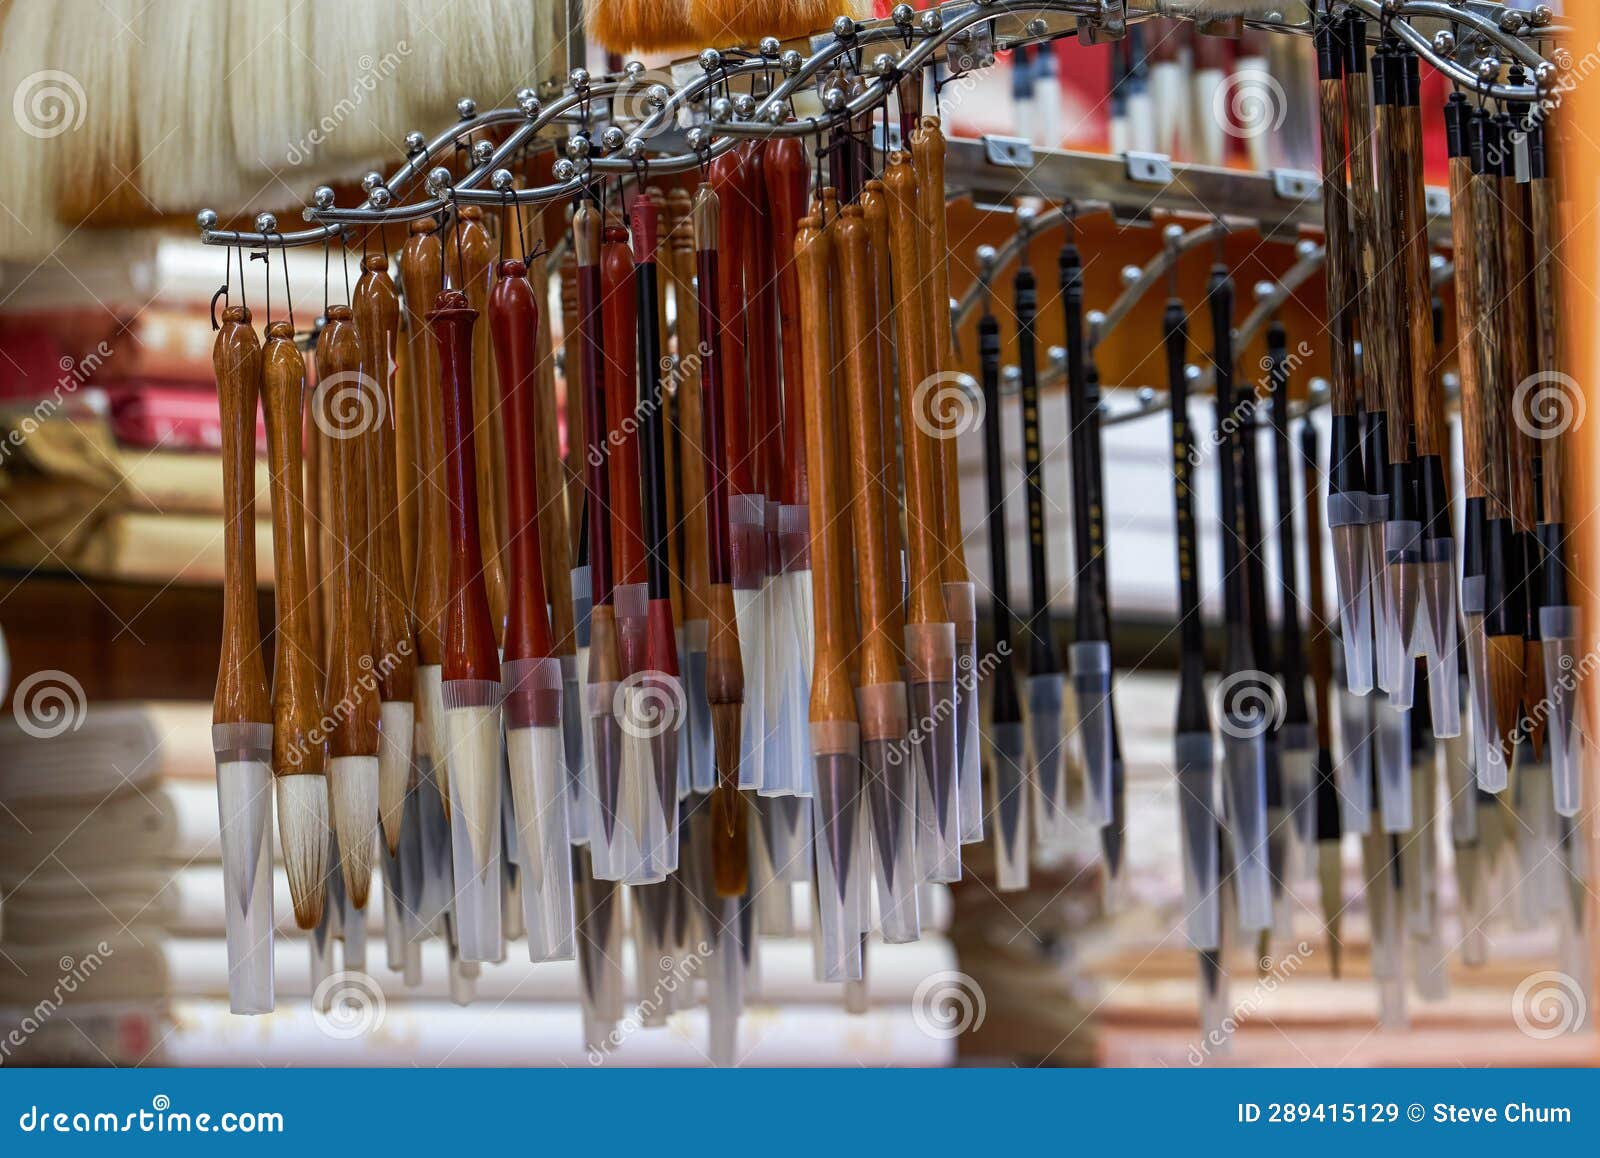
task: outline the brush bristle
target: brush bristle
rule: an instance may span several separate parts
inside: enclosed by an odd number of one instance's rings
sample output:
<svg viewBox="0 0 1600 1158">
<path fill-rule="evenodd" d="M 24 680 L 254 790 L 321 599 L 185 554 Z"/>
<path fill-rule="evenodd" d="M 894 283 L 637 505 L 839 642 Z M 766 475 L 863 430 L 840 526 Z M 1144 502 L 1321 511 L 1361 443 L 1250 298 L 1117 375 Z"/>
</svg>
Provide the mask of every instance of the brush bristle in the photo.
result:
<svg viewBox="0 0 1600 1158">
<path fill-rule="evenodd" d="M 351 901 L 357 909 L 365 909 L 370 888 L 373 857 L 374 830 L 378 827 L 379 776 L 378 759 L 374 756 L 333 757 L 329 764 L 328 777 L 332 810 L 344 879 Z"/>
<path fill-rule="evenodd" d="M 1543 656 L 1542 642 L 1538 640 L 1527 640 L 1524 649 L 1522 695 L 1528 736 L 1536 759 L 1543 759 L 1546 724 L 1549 708 Z"/>
<path fill-rule="evenodd" d="M 586 0 L 585 21 L 589 37 L 609 49 L 619 52 L 668 53 L 683 51 L 699 46 L 695 29 L 690 19 L 689 0 Z"/>
<path fill-rule="evenodd" d="M 227 96 L 236 160 L 245 173 L 259 176 L 297 167 L 312 159 L 315 147 L 299 140 L 315 121 L 310 84 L 305 83 L 305 60 L 315 59 L 310 30 L 311 5 L 290 5 L 234 4 L 228 6 L 229 87 Z"/>
<path fill-rule="evenodd" d="M 49 4 L 19 2 L 8 5 L 0 32 L 0 92 L 13 95 L 13 111 L 24 109 L 24 116 L 0 116 L 0 152 L 7 160 L 0 168 L 0 205 L 7 207 L 0 215 L 0 256 L 17 261 L 37 262 L 44 259 L 59 243 L 64 231 L 55 217 L 49 159 L 56 141 L 50 134 L 58 123 L 73 124 L 79 103 L 47 103 L 43 86 L 29 88 L 29 79 L 41 70 L 56 66 L 49 49 L 55 9 Z"/>
<path fill-rule="evenodd" d="M 123 225 L 147 221 L 153 213 L 139 186 L 140 158 L 136 93 L 141 91 L 141 59 L 149 33 L 145 21 L 147 4 L 134 0 L 59 0 L 53 7 L 56 17 L 51 53 L 59 68 L 80 86 L 82 127 L 56 137 L 50 150 L 58 216 L 69 225 Z"/>
<path fill-rule="evenodd" d="M 329 808 L 328 784 L 325 775 L 304 774 L 276 777 L 276 788 L 280 838 L 291 899 L 297 926 L 306 930 L 315 928 L 321 920 L 326 897 Z"/>
<path fill-rule="evenodd" d="M 1490 694 L 1496 732 L 1501 740 L 1512 733 L 1517 725 L 1523 686 L 1522 666 L 1524 643 L 1520 636 L 1489 636 L 1488 647 Z"/>
<path fill-rule="evenodd" d="M 410 785 L 412 765 L 411 752 L 415 730 L 413 703 L 388 701 L 380 704 L 381 720 L 379 734 L 379 781 L 380 817 L 386 846 L 391 856 L 398 854 L 404 806 Z"/>
<path fill-rule="evenodd" d="M 409 129 L 405 95 L 414 83 L 415 44 L 406 37 L 405 11 L 391 0 L 341 0 L 337 3 L 311 4 L 311 42 L 317 50 L 316 65 L 310 76 L 314 107 L 337 120 L 319 143 L 319 154 L 330 162 L 352 163 L 385 157 Z"/>
<path fill-rule="evenodd" d="M 863 0 L 714 0 L 688 0 L 688 14 L 693 33 L 700 40 L 710 45 L 754 44 L 764 36 L 774 36 L 782 40 L 799 38 L 828 28 L 837 16 L 846 15 L 862 20 L 871 14 L 871 5 Z"/>
<path fill-rule="evenodd" d="M 542 5 L 503 0 L 452 0 L 448 4 L 411 0 L 406 40 L 416 51 L 409 89 L 412 118 L 444 115 L 463 97 L 475 98 L 481 110 L 513 103 L 517 89 L 538 83 L 534 62 L 541 60 L 542 50 L 536 30 L 535 9 Z"/>
<path fill-rule="evenodd" d="M 133 103 L 137 113 L 138 141 L 142 151 L 140 181 L 148 198 L 164 213 L 198 208 L 205 204 L 233 204 L 246 193 L 233 162 L 233 140 L 228 97 L 228 74 L 234 63 L 227 52 L 228 9 L 224 4 L 195 4 L 187 0 L 152 0 L 147 11 L 141 66 L 141 98 Z"/>
</svg>

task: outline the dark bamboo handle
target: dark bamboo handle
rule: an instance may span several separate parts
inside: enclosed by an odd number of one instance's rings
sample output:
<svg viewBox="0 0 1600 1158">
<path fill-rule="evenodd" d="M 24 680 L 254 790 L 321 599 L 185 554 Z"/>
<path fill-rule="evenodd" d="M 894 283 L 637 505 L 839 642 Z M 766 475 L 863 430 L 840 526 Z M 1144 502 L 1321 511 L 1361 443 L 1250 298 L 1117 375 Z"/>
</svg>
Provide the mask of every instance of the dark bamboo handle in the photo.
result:
<svg viewBox="0 0 1600 1158">
<path fill-rule="evenodd" d="M 1474 280 L 1476 377 L 1480 404 L 1475 440 L 1479 471 L 1466 473 L 1467 496 L 1484 498 L 1486 519 L 1508 518 L 1510 514 L 1506 486 L 1506 411 L 1502 384 L 1506 371 L 1502 341 L 1504 324 L 1499 315 L 1503 281 L 1499 247 L 1500 228 L 1497 179 L 1486 171 L 1487 134 L 1492 127 L 1487 116 L 1479 113 L 1472 118 L 1471 247 Z M 1470 438 L 1474 432 L 1464 428 L 1464 434 Z"/>
<path fill-rule="evenodd" d="M 1377 253 L 1376 208 L 1377 185 L 1373 167 L 1373 108 L 1369 83 L 1365 20 L 1349 19 L 1346 26 L 1347 48 L 1345 94 L 1348 143 L 1350 206 L 1357 260 L 1354 272 L 1354 302 L 1363 342 L 1363 365 L 1357 387 L 1366 386 L 1368 396 L 1361 400 L 1368 410 L 1382 410 L 1381 387 L 1372 388 L 1378 377 L 1375 367 L 1384 359 L 1376 348 L 1389 321 L 1383 316 L 1377 296 L 1379 263 Z"/>
<path fill-rule="evenodd" d="M 1349 154 L 1345 123 L 1346 104 L 1343 47 L 1339 21 L 1331 16 L 1323 19 L 1316 34 L 1319 75 L 1319 121 L 1321 137 L 1326 280 L 1329 324 L 1332 334 L 1329 352 L 1332 384 L 1331 403 L 1335 416 L 1352 416 L 1358 407 L 1352 344 L 1354 320 L 1351 307 L 1354 289 L 1348 176 Z"/>
<path fill-rule="evenodd" d="M 1508 449 L 1510 511 L 1515 531 L 1531 531 L 1537 518 L 1532 464 L 1537 451 L 1524 422 L 1518 423 L 1513 404 L 1519 385 L 1527 380 L 1534 370 L 1530 311 L 1531 269 L 1529 250 L 1529 228 L 1523 189 L 1511 171 L 1498 178 L 1500 213 L 1499 240 L 1503 263 L 1503 296 L 1496 314 L 1504 336 L 1505 375 L 1500 385 L 1506 399 L 1505 413 L 1512 423 L 1505 432 Z"/>
<path fill-rule="evenodd" d="M 1466 495 L 1481 497 L 1483 464 L 1481 460 L 1482 442 L 1481 386 L 1478 373 L 1475 251 L 1470 160 L 1464 155 L 1451 158 L 1449 164 L 1458 372 L 1460 380 L 1460 406 L 1463 435 L 1463 464 Z"/>
<path fill-rule="evenodd" d="M 418 526 L 413 604 L 416 620 L 418 661 L 425 665 L 439 665 L 443 658 L 443 625 L 449 554 L 444 472 L 443 420 L 438 349 L 427 324 L 427 311 L 442 283 L 442 245 L 432 218 L 415 222 L 402 254 L 401 268 L 409 330 L 411 376 L 415 406 L 415 454 L 418 496 Z"/>
<path fill-rule="evenodd" d="M 1395 174 L 1399 183 L 1403 224 L 1402 273 L 1404 279 L 1410 354 L 1409 373 L 1412 406 L 1410 415 L 1415 431 L 1417 457 L 1442 457 L 1448 445 L 1441 377 L 1435 373 L 1436 352 L 1432 308 L 1433 296 L 1430 277 L 1430 247 L 1423 166 L 1423 136 L 1421 111 L 1416 90 L 1418 61 L 1413 53 L 1402 56 L 1404 88 L 1401 92 Z"/>
<path fill-rule="evenodd" d="M 1537 370 L 1559 382 L 1566 366 L 1562 328 L 1563 320 L 1558 249 L 1563 233 L 1557 185 L 1554 176 L 1537 173 L 1530 184 L 1534 259 L 1533 275 L 1536 305 Z M 1566 430 L 1551 432 L 1540 444 L 1543 466 L 1543 508 L 1541 522 L 1559 525 L 1565 523 Z"/>
</svg>

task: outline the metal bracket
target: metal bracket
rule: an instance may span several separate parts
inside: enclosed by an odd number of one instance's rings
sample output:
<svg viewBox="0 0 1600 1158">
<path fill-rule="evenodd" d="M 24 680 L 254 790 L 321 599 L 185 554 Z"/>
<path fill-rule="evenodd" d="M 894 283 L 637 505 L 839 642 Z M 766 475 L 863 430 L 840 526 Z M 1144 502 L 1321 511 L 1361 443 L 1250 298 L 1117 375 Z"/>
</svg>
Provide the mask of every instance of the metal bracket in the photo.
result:
<svg viewBox="0 0 1600 1158">
<path fill-rule="evenodd" d="M 1276 197 L 1287 201 L 1321 203 L 1321 183 L 1319 175 L 1309 171 L 1290 169 L 1274 169 L 1269 172 Z"/>
<path fill-rule="evenodd" d="M 987 135 L 982 138 L 986 159 L 989 164 L 1002 167 L 1021 168 L 1030 168 L 1034 163 L 1032 143 L 1025 138 Z"/>
<path fill-rule="evenodd" d="M 946 46 L 945 60 L 948 71 L 954 74 L 968 72 L 990 67 L 996 60 L 991 24 L 985 23 L 972 27 L 952 37 Z"/>
<path fill-rule="evenodd" d="M 1124 155 L 1126 172 L 1129 179 L 1139 183 L 1157 185 L 1168 185 L 1174 180 L 1170 157 L 1160 153 L 1129 152 Z"/>
<path fill-rule="evenodd" d="M 1126 0 L 1107 0 L 1098 15 L 1080 17 L 1078 25 L 1079 44 L 1091 46 L 1125 38 L 1127 23 Z"/>
</svg>

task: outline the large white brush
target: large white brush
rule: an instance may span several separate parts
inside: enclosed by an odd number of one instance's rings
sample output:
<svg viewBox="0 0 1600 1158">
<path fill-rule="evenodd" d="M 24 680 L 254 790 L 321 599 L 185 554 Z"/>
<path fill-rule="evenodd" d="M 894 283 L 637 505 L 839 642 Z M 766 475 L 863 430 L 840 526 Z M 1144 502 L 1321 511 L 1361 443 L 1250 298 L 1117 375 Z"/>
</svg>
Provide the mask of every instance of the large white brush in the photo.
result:
<svg viewBox="0 0 1600 1158">
<path fill-rule="evenodd" d="M 518 0 L 451 0 L 447 4 L 410 0 L 406 38 L 412 45 L 415 58 L 414 84 L 410 88 L 413 115 L 444 111 L 462 97 L 472 97 L 482 109 L 511 104 L 518 89 L 534 83 L 542 49 L 536 29 L 535 4 Z"/>
<path fill-rule="evenodd" d="M 330 163 L 353 163 L 394 154 L 408 129 L 406 94 L 415 77 L 416 47 L 409 38 L 405 11 L 391 0 L 339 0 L 333 3 L 308 3 L 315 68 L 307 68 L 317 124 L 303 126 L 307 132 L 315 131 L 318 155 Z"/>
<path fill-rule="evenodd" d="M 245 174 L 263 176 L 310 163 L 317 153 L 315 143 L 305 136 L 319 114 L 313 109 L 312 86 L 307 83 L 307 61 L 315 59 L 311 36 L 311 3 L 282 5 L 238 3 L 228 5 L 229 20 L 227 44 L 230 65 L 227 101 L 233 130 L 235 159 Z"/>
<path fill-rule="evenodd" d="M 455 876 L 455 914 L 460 953 L 464 962 L 498 961 L 502 953 L 499 891 L 501 844 L 501 718 L 498 703 L 499 685 L 477 680 L 451 680 L 443 686 L 447 760 L 450 768 L 452 854 Z"/>
<path fill-rule="evenodd" d="M 139 0 L 57 0 L 51 55 L 64 77 L 75 81 L 82 91 L 82 127 L 57 138 L 48 156 L 54 176 L 57 215 L 68 224 L 90 223 L 96 225 L 125 224 L 149 218 L 150 207 L 139 187 L 138 101 L 133 95 L 141 91 L 140 63 L 148 33 L 145 18 L 147 5 Z"/>
<path fill-rule="evenodd" d="M 7 3 L 0 31 L 0 92 L 11 95 L 13 116 L 0 116 L 0 152 L 7 160 L 0 168 L 0 258 L 31 262 L 43 259 L 60 240 L 64 232 L 54 216 L 53 189 L 48 166 L 49 153 L 57 137 L 81 129 L 84 93 L 74 77 L 72 84 L 56 73 L 49 46 L 55 10 L 50 4 Z"/>
<path fill-rule="evenodd" d="M 229 110 L 228 73 L 234 64 L 227 47 L 229 5 L 214 3 L 194 3 L 190 0 L 148 0 L 141 53 L 139 98 L 127 101 L 136 114 L 141 161 L 139 181 L 149 199 L 162 213 L 199 208 L 203 204 L 235 204 L 246 194 L 234 160 L 232 123 Z M 342 10 L 343 4 L 324 6 Z"/>
</svg>

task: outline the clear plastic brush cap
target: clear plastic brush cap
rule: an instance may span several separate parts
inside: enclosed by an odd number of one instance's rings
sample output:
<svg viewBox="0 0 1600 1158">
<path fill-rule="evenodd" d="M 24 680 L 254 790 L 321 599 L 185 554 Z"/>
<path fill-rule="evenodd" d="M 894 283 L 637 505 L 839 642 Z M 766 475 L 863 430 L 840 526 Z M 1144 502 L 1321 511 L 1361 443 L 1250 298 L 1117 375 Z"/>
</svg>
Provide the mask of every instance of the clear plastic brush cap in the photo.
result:
<svg viewBox="0 0 1600 1158">
<path fill-rule="evenodd" d="M 1430 712 L 1433 734 L 1441 740 L 1461 735 L 1462 718 L 1455 674 L 1459 634 L 1456 582 L 1456 544 L 1454 538 L 1438 538 L 1423 541 L 1423 597 L 1430 696 Z"/>
<path fill-rule="evenodd" d="M 1221 910 L 1219 884 L 1219 857 L 1215 803 L 1215 766 L 1213 736 L 1209 732 L 1180 734 L 1175 739 L 1176 786 L 1179 804 L 1184 882 L 1185 930 L 1190 945 L 1197 950 L 1217 950 L 1221 943 Z"/>
<path fill-rule="evenodd" d="M 1239 927 L 1252 933 L 1272 927 L 1273 920 L 1272 885 L 1268 847 L 1266 790 L 1266 764 L 1263 735 L 1266 726 L 1265 713 L 1258 708 L 1248 715 L 1224 717 L 1223 723 L 1225 821 L 1233 858 Z"/>
<path fill-rule="evenodd" d="M 1388 697 L 1375 697 L 1372 706 L 1375 733 L 1380 815 L 1384 833 L 1409 833 L 1413 826 L 1412 775 L 1409 712 L 1397 706 Z"/>
<path fill-rule="evenodd" d="M 1113 727 L 1111 701 L 1111 665 L 1110 644 L 1106 641 L 1079 641 L 1069 647 L 1069 665 L 1078 707 L 1078 732 L 1082 742 L 1087 783 L 1087 818 L 1092 825 L 1103 827 L 1112 823 L 1114 806 L 1112 757 L 1113 745 Z"/>
<path fill-rule="evenodd" d="M 1060 673 L 1030 675 L 1024 685 L 1027 764 L 1035 798 L 1034 822 L 1039 844 L 1046 845 L 1062 843 L 1071 833 L 1071 819 L 1069 810 L 1064 709 L 1066 676 Z"/>
<path fill-rule="evenodd" d="M 1412 705 L 1415 665 L 1411 662 L 1415 653 L 1417 625 L 1423 608 L 1421 521 L 1397 520 L 1383 524 L 1384 554 L 1388 596 L 1384 624 L 1385 634 L 1376 644 L 1388 653 L 1387 669 L 1390 674 L 1389 692 L 1396 707 L 1408 710 Z"/>
<path fill-rule="evenodd" d="M 739 637 L 744 686 L 739 762 L 739 788 L 758 791 L 765 783 L 764 759 L 767 728 L 765 715 L 766 635 L 764 627 L 766 540 L 765 497 L 757 494 L 735 494 L 728 498 L 728 517 L 733 573 L 733 594 L 736 625 Z"/>
<path fill-rule="evenodd" d="M 954 622 L 957 652 L 956 710 L 958 757 L 958 788 L 960 839 L 962 844 L 978 843 L 984 840 L 981 748 L 978 718 L 980 673 L 978 655 L 976 594 L 974 582 L 944 582 L 943 588 L 947 609 Z"/>
<path fill-rule="evenodd" d="M 1394 647 L 1386 646 L 1393 638 L 1391 594 L 1384 545 L 1386 522 L 1379 518 L 1364 527 L 1367 543 L 1367 559 L 1370 573 L 1369 594 L 1373 635 L 1372 648 L 1372 663 L 1375 687 L 1385 692 L 1389 691 L 1393 674 Z M 1368 502 L 1387 512 L 1387 496 L 1368 496 Z"/>
<path fill-rule="evenodd" d="M 707 692 L 707 657 L 709 626 L 706 620 L 691 620 L 684 627 L 684 666 L 688 711 L 686 732 L 690 769 L 690 787 L 693 792 L 710 793 L 716 786 L 711 709 Z"/>
<path fill-rule="evenodd" d="M 1486 792 L 1501 793 L 1508 787 L 1509 773 L 1504 750 L 1496 740 L 1489 676 L 1488 642 L 1481 614 L 1468 614 L 1465 619 L 1463 645 L 1466 650 L 1469 684 L 1473 750 L 1478 787 Z"/>
<path fill-rule="evenodd" d="M 952 883 L 961 877 L 959 810 L 957 795 L 958 752 L 956 714 L 956 643 L 953 623 L 908 624 L 905 629 L 909 697 L 911 710 L 910 735 L 922 775 L 918 780 L 917 807 L 918 816 L 917 857 L 924 880 Z"/>
<path fill-rule="evenodd" d="M 225 913 L 230 1011 L 238 1015 L 271 1013 L 275 1003 L 274 960 L 273 860 L 271 846 L 274 793 L 271 769 L 272 727 L 268 724 L 213 725 L 212 738 L 217 770 L 219 822 L 224 874 Z"/>
<path fill-rule="evenodd" d="M 1358 694 L 1366 694 L 1373 687 L 1372 607 L 1365 521 L 1365 495 L 1355 496 L 1331 493 L 1326 501 L 1333 548 L 1335 578 L 1339 604 L 1347 688 Z"/>
<path fill-rule="evenodd" d="M 1002 892 L 1025 890 L 1029 883 L 1029 803 L 1028 762 L 1026 729 L 1022 723 L 991 724 L 987 732 L 993 808 L 992 827 L 996 868 L 996 888 Z"/>
<path fill-rule="evenodd" d="M 1284 805 L 1290 823 L 1301 875 L 1314 877 L 1316 870 L 1316 783 L 1314 738 L 1311 726 L 1307 724 L 1284 724 L 1279 733 L 1279 755 Z"/>
<path fill-rule="evenodd" d="M 561 723 L 565 683 L 561 666 L 555 658 L 511 661 L 502 665 L 502 685 L 505 690 L 506 746 L 515 825 L 513 844 L 507 848 L 519 867 L 522 914 L 531 962 L 572 959 L 575 949 L 571 857 L 566 798 L 565 740 Z"/>
<path fill-rule="evenodd" d="M 491 680 L 450 680 L 442 688 L 448 757 L 452 773 L 449 783 L 451 797 L 450 828 L 454 879 L 453 912 L 459 954 L 463 962 L 494 962 L 504 954 L 501 921 L 502 845 L 501 798 L 503 755 L 500 706 L 501 685 Z"/>
<path fill-rule="evenodd" d="M 908 698 L 904 683 L 865 686 L 856 691 L 858 716 L 870 733 L 880 738 L 862 740 L 861 749 L 875 866 L 880 932 L 887 943 L 906 943 L 920 938 L 918 891 L 919 876 L 916 857 L 918 769 L 908 730 Z"/>
<path fill-rule="evenodd" d="M 1555 812 L 1564 817 L 1577 816 L 1582 804 L 1582 765 L 1583 733 L 1579 723 L 1582 671 L 1579 665 L 1579 609 L 1574 606 L 1548 606 L 1540 608 L 1540 624 L 1547 704 L 1534 706 L 1530 711 L 1539 711 L 1547 706 L 1545 741 L 1551 762 Z"/>
</svg>

